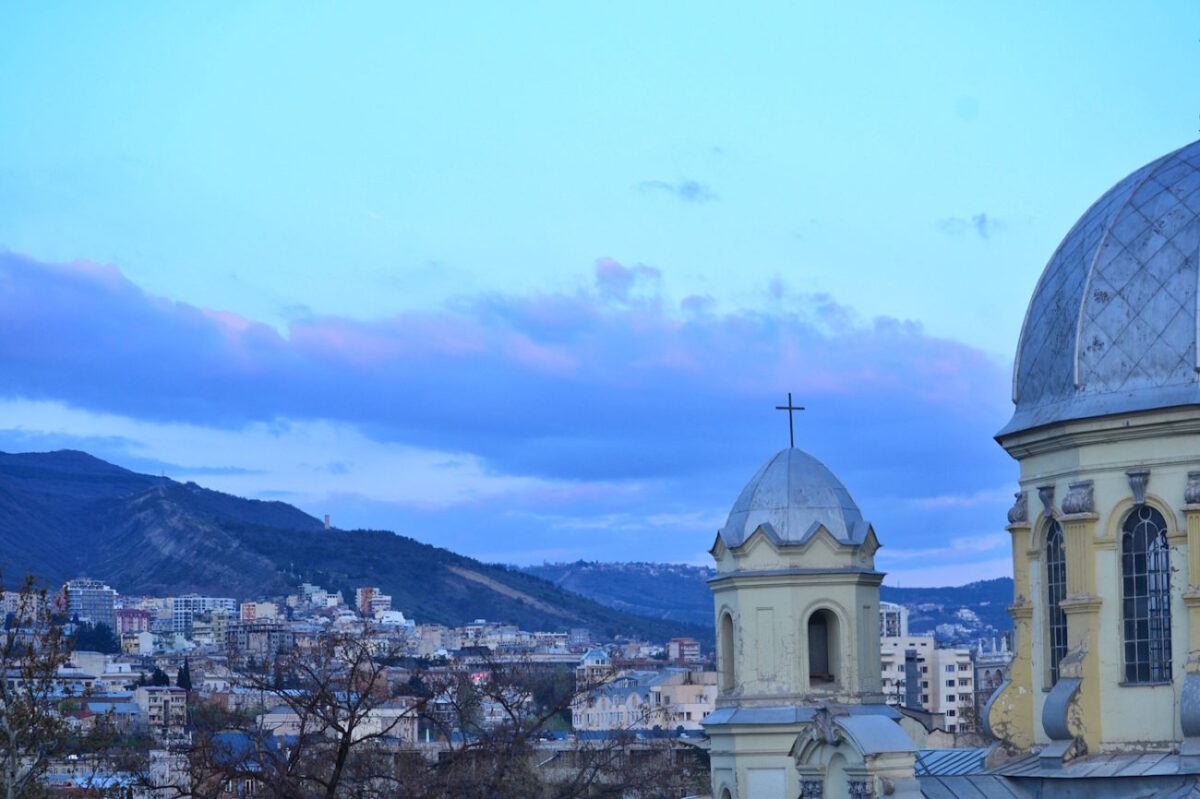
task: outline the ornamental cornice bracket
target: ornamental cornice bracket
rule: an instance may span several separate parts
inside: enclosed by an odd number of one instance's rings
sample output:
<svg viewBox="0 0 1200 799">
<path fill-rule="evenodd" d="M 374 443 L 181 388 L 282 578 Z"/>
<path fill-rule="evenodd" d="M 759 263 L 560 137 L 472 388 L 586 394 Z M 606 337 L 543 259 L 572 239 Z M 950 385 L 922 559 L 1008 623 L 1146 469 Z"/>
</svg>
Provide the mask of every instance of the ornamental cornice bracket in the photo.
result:
<svg viewBox="0 0 1200 799">
<path fill-rule="evenodd" d="M 1071 515 L 1089 513 L 1094 513 L 1094 484 L 1092 480 L 1083 480 L 1070 483 L 1068 492 L 1062 502 L 1062 509 L 1064 514 Z"/>
<path fill-rule="evenodd" d="M 1044 513 L 1048 519 L 1054 516 L 1053 502 L 1054 503 L 1055 486 L 1052 482 L 1051 484 L 1042 485 L 1037 487 L 1038 495 L 1040 501 L 1043 507 Z"/>
<path fill-rule="evenodd" d="M 1126 472 L 1135 506 L 1141 506 L 1145 504 L 1146 490 L 1150 474 L 1150 470 L 1144 467 L 1140 467 Z"/>
<path fill-rule="evenodd" d="M 1011 526 L 1023 525 L 1028 524 L 1029 517 L 1028 512 L 1028 494 L 1024 491 L 1019 491 L 1013 494 L 1015 499 L 1013 506 L 1009 510 L 1007 514 L 1008 521 Z"/>
</svg>

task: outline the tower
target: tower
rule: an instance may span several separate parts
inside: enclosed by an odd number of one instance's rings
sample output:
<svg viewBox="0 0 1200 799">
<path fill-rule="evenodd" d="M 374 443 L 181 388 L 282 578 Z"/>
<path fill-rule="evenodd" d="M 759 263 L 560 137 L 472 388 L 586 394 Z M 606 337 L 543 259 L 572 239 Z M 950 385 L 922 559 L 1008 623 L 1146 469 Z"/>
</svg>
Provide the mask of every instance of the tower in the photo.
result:
<svg viewBox="0 0 1200 799">
<path fill-rule="evenodd" d="M 763 799 L 822 796 L 883 795 L 886 782 L 893 796 L 915 795 L 912 741 L 899 725 L 899 714 L 883 702 L 879 650 L 879 587 L 884 575 L 874 569 L 874 554 L 880 544 L 845 487 L 822 462 L 799 449 L 789 448 L 777 453 L 755 473 L 736 500 L 711 550 L 718 573 L 709 581 L 714 597 L 720 679 L 717 707 L 703 725 L 710 736 L 713 795 L 719 799 Z"/>
</svg>

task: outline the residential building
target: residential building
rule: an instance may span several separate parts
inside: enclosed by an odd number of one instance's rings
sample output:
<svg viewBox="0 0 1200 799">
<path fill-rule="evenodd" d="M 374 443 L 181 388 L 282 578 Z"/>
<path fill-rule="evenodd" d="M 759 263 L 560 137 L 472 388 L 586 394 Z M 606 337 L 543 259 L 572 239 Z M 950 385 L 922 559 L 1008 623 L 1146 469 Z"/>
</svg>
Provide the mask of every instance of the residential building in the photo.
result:
<svg viewBox="0 0 1200 799">
<path fill-rule="evenodd" d="M 240 608 L 240 619 L 243 623 L 248 622 L 253 622 L 259 620 L 274 620 L 280 617 L 278 607 L 274 602 L 242 602 Z"/>
<path fill-rule="evenodd" d="M 668 643 L 667 648 L 668 660 L 678 663 L 697 663 L 703 660 L 700 644 L 697 640 L 689 637 L 672 638 Z"/>
<path fill-rule="evenodd" d="M 578 734 L 589 734 L 656 729 L 668 732 L 682 730 L 700 731 L 702 723 L 714 709 L 717 697 L 717 672 L 670 668 L 660 671 L 627 671 L 605 683 L 577 696 L 572 703 L 572 727 Z"/>
<path fill-rule="evenodd" d="M 934 716 L 938 727 L 948 732 L 975 731 L 977 725 L 974 666 L 969 648 L 938 648 L 933 635 L 881 638 L 881 675 L 886 700 L 889 704 L 923 710 Z"/>
<path fill-rule="evenodd" d="M 194 620 L 198 616 L 216 611 L 220 611 L 231 616 L 237 615 L 239 608 L 239 603 L 235 598 L 205 596 L 190 594 L 169 599 L 169 603 L 172 620 L 172 628 L 174 632 L 181 633 L 190 631 Z M 263 616 L 260 614 L 252 618 Z"/>
<path fill-rule="evenodd" d="M 909 612 L 907 608 L 899 604 L 890 602 L 880 601 L 880 623 L 881 637 L 888 638 L 903 638 L 908 636 L 908 620 Z"/>
<path fill-rule="evenodd" d="M 161 740 L 178 739 L 184 735 L 187 722 L 187 692 L 180 688 L 168 686 L 140 686 L 133 693 L 133 700 L 145 716 L 146 724 L 149 731 Z"/>
<path fill-rule="evenodd" d="M 65 588 L 67 596 L 69 617 L 80 621 L 106 625 L 115 632 L 117 628 L 115 608 L 117 592 L 101 581 L 87 578 L 77 578 L 67 582 Z"/>
</svg>

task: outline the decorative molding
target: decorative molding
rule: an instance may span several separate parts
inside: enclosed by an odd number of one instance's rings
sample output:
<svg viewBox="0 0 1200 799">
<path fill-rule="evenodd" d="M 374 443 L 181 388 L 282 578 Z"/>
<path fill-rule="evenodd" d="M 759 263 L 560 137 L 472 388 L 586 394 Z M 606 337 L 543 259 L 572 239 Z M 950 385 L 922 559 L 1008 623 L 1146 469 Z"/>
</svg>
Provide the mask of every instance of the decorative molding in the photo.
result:
<svg viewBox="0 0 1200 799">
<path fill-rule="evenodd" d="M 827 707 L 823 707 L 816 711 L 813 717 L 810 735 L 811 740 L 831 745 L 836 745 L 840 743 L 841 737 L 840 733 L 834 726 L 833 716 Z"/>
<path fill-rule="evenodd" d="M 1013 505 L 1009 510 L 1007 516 L 1008 520 L 1011 525 L 1024 524 L 1028 523 L 1028 494 L 1024 491 L 1019 491 L 1014 494 L 1015 501 Z"/>
<path fill-rule="evenodd" d="M 1141 506 L 1145 504 L 1145 495 L 1150 473 L 1149 468 L 1139 468 L 1126 471 L 1135 506 Z"/>
<path fill-rule="evenodd" d="M 873 785 L 873 781 L 861 779 L 848 780 L 848 786 L 850 799 L 873 799 L 874 795 Z"/>
<path fill-rule="evenodd" d="M 1200 504 L 1200 471 L 1188 471 L 1184 500 L 1186 504 L 1191 505 Z"/>
<path fill-rule="evenodd" d="M 1048 484 L 1046 485 L 1038 486 L 1037 490 L 1039 498 L 1043 506 L 1045 515 L 1049 518 L 1053 518 L 1053 507 L 1055 488 L 1055 484 Z"/>
<path fill-rule="evenodd" d="M 1062 503 L 1063 513 L 1070 514 L 1094 513 L 1094 483 L 1090 480 L 1069 483 L 1069 490 Z"/>
</svg>

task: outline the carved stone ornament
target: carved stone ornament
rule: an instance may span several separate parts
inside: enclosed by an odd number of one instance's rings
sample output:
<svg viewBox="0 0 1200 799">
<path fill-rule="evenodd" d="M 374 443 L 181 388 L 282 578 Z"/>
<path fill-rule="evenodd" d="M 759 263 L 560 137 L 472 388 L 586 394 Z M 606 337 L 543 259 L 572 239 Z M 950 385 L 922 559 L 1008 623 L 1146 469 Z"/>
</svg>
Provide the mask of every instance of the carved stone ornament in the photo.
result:
<svg viewBox="0 0 1200 799">
<path fill-rule="evenodd" d="M 1126 472 L 1133 497 L 1136 506 L 1141 506 L 1145 504 L 1145 494 L 1150 473 L 1148 469 L 1138 469 L 1130 470 Z"/>
<path fill-rule="evenodd" d="M 1014 494 L 1015 502 L 1008 512 L 1007 517 L 1010 524 L 1022 524 L 1028 522 L 1028 494 L 1022 490 Z"/>
<path fill-rule="evenodd" d="M 815 712 L 812 722 L 812 728 L 810 734 L 812 740 L 830 745 L 836 745 L 840 743 L 841 738 L 839 733 L 834 726 L 833 716 L 827 708 L 823 707 Z"/>
<path fill-rule="evenodd" d="M 1069 514 L 1092 513 L 1094 509 L 1093 480 L 1069 483 L 1069 490 L 1062 503 L 1063 512 Z"/>
<path fill-rule="evenodd" d="M 1200 471 L 1192 471 L 1188 473 L 1184 499 L 1186 504 L 1200 504 Z"/>
<path fill-rule="evenodd" d="M 852 799 L 873 799 L 874 794 L 873 785 L 873 781 L 859 779 L 848 781 L 849 794 Z"/>
<path fill-rule="evenodd" d="M 822 799 L 823 795 L 823 782 L 819 779 L 810 779 L 806 778 L 801 781 L 801 799 Z"/>
<path fill-rule="evenodd" d="M 1053 505 L 1055 489 L 1054 483 L 1038 487 L 1038 495 L 1043 507 L 1046 516 L 1050 518 L 1053 514 Z"/>
</svg>

